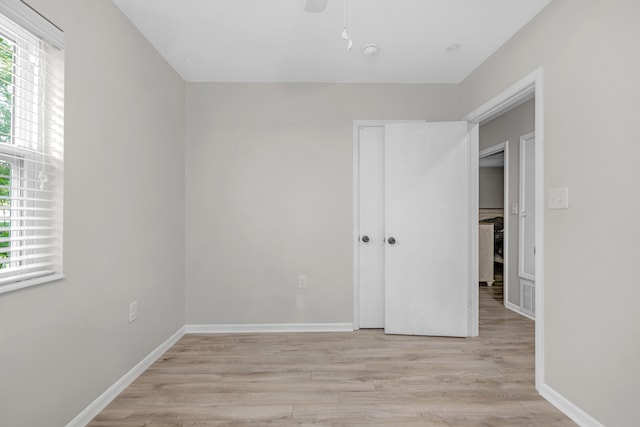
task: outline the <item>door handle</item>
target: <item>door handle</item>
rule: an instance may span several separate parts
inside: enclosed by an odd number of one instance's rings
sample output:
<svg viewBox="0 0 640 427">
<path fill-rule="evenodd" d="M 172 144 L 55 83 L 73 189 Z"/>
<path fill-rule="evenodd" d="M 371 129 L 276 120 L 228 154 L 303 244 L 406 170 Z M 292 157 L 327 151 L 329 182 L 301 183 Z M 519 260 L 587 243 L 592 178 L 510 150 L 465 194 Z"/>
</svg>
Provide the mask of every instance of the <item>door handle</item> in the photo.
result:
<svg viewBox="0 0 640 427">
<path fill-rule="evenodd" d="M 366 236 L 362 236 L 361 241 L 365 243 L 367 243 L 371 240 L 370 239 L 369 237 L 365 235 Z"/>
<path fill-rule="evenodd" d="M 396 243 L 396 239 L 393 237 L 389 237 L 387 240 L 387 241 L 390 245 L 394 245 Z"/>
</svg>

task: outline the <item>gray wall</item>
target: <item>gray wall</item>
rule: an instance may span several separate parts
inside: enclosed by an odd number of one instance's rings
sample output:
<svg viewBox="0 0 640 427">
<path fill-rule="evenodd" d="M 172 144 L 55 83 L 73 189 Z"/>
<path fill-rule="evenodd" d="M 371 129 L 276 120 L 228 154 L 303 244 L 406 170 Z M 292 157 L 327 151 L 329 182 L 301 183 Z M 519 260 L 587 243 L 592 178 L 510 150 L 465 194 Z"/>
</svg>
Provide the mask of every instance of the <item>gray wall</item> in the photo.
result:
<svg viewBox="0 0 640 427">
<path fill-rule="evenodd" d="M 500 167 L 481 167 L 479 170 L 479 208 L 490 208 L 499 209 L 503 207 L 504 193 L 504 168 Z"/>
<path fill-rule="evenodd" d="M 186 191 L 186 246 L 187 322 L 197 324 L 352 322 L 353 292 L 352 241 L 352 171 L 353 165 L 352 124 L 354 119 L 413 119 L 450 120 L 459 117 L 457 85 L 241 84 L 187 84 Z M 298 274 L 308 274 L 308 289 L 301 291 L 296 288 Z"/>
<path fill-rule="evenodd" d="M 184 83 L 108 0 L 29 0 L 30 4 L 64 29 L 66 34 L 65 188 L 64 256 L 66 280 L 0 295 L 0 426 L 61 426 L 68 422 L 143 358 L 184 324 L 184 100 Z M 128 324 L 128 303 L 133 300 L 139 300 L 139 319 Z"/>
<path fill-rule="evenodd" d="M 640 56 L 638 52 L 640 4 L 637 0 L 556 0 L 461 84 L 463 111 L 469 112 L 540 66 L 544 66 L 544 188 L 569 187 L 569 210 L 544 210 L 545 314 L 545 381 L 554 389 L 607 426 L 634 426 L 640 418 L 640 338 L 640 288 L 637 277 L 637 265 L 640 258 L 640 229 L 638 225 L 640 168 L 640 146 L 638 138 Z"/>
<path fill-rule="evenodd" d="M 479 145 L 481 150 L 508 141 L 509 147 L 509 158 L 504 160 L 509 162 L 509 186 L 508 193 L 509 205 L 519 202 L 519 137 L 534 131 L 535 119 L 535 100 L 532 99 L 497 118 L 480 126 L 480 137 Z M 508 260 L 509 264 L 507 285 L 509 302 L 520 307 L 520 292 L 518 270 L 519 218 L 517 214 L 512 216 L 510 210 L 504 214 L 509 216 L 508 233 Z"/>
</svg>

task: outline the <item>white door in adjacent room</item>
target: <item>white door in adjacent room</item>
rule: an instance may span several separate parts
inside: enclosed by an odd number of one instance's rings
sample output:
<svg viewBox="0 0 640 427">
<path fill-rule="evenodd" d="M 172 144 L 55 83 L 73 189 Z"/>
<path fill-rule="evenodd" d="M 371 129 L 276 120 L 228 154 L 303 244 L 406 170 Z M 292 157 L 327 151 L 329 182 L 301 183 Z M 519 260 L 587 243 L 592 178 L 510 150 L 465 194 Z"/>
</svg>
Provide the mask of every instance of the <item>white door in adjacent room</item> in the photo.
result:
<svg viewBox="0 0 640 427">
<path fill-rule="evenodd" d="M 520 156 L 519 197 L 520 207 L 519 230 L 519 258 L 518 262 L 520 283 L 520 307 L 523 312 L 530 317 L 535 317 L 535 233 L 535 133 L 530 133 L 520 137 Z"/>
</svg>

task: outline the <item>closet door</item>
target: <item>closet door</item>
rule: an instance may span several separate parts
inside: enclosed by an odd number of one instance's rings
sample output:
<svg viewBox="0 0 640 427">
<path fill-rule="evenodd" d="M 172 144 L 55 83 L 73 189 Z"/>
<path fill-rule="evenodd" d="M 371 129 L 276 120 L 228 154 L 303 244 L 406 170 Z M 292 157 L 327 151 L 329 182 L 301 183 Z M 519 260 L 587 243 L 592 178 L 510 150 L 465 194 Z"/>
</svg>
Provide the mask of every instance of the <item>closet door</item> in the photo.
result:
<svg viewBox="0 0 640 427">
<path fill-rule="evenodd" d="M 359 328 L 384 328 L 384 250 L 384 144 L 385 130 L 384 126 L 369 126 L 360 128 L 359 143 L 359 250 Z"/>
<path fill-rule="evenodd" d="M 450 336 L 468 336 L 471 227 L 470 151 L 472 143 L 466 122 L 444 122 L 440 123 L 420 123 L 390 124 L 385 126 L 385 333 L 396 334 Z"/>
</svg>

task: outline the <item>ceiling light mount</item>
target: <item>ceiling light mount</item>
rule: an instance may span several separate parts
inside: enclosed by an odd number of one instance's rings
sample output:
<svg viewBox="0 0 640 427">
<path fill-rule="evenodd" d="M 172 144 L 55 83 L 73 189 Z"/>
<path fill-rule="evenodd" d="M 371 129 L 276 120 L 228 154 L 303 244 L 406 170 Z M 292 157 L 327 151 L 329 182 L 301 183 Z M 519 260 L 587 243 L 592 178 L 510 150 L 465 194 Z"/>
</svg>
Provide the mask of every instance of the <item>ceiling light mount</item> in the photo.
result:
<svg viewBox="0 0 640 427">
<path fill-rule="evenodd" d="M 327 0 L 306 0 L 305 5 L 305 12 L 312 13 L 318 13 L 322 12 L 326 9 L 327 5 Z"/>
<path fill-rule="evenodd" d="M 446 50 L 447 53 L 453 53 L 458 51 L 462 46 L 458 43 L 454 43 L 447 47 Z"/>
<path fill-rule="evenodd" d="M 379 50 L 379 46 L 376 44 L 369 44 L 365 45 L 362 51 L 363 56 L 368 57 L 373 57 L 377 55 Z"/>
</svg>

